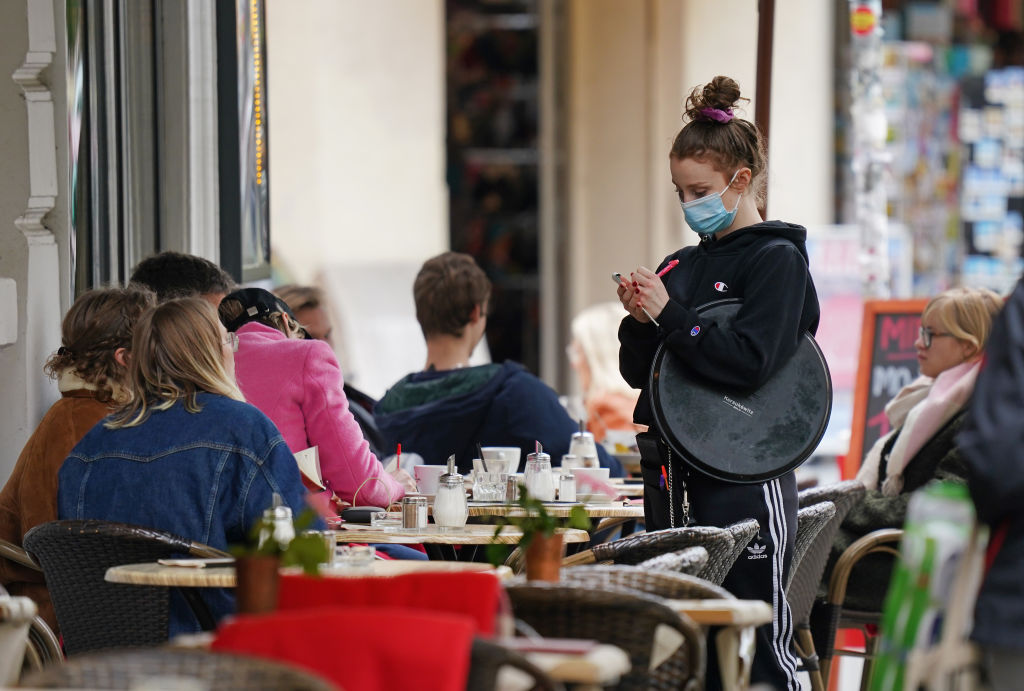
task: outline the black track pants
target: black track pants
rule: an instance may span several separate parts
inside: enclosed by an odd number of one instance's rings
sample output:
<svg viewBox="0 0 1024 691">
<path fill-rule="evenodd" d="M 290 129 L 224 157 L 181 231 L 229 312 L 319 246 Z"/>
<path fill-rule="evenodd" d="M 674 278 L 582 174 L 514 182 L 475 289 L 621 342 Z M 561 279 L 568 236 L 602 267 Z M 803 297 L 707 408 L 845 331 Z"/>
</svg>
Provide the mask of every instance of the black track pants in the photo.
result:
<svg viewBox="0 0 1024 691">
<path fill-rule="evenodd" d="M 751 676 L 752 684 L 764 684 L 776 689 L 800 690 L 796 672 L 797 661 L 790 648 L 793 631 L 793 622 L 784 589 L 784 584 L 790 568 L 795 540 L 798 502 L 795 474 L 791 472 L 781 477 L 762 484 L 743 485 L 727 483 L 690 471 L 687 481 L 691 513 L 697 525 L 724 526 L 749 518 L 756 518 L 761 528 L 735 563 L 722 585 L 739 599 L 761 599 L 773 606 L 773 621 L 756 629 L 756 649 Z M 708 637 L 707 689 L 721 688 L 713 635 Z"/>
</svg>

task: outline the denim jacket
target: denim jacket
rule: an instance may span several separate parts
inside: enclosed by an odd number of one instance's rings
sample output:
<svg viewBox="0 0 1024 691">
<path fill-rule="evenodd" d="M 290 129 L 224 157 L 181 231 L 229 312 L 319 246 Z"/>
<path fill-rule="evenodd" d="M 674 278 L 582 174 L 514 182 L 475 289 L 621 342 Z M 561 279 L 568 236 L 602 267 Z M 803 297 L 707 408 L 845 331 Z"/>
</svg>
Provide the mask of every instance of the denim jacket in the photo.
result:
<svg viewBox="0 0 1024 691">
<path fill-rule="evenodd" d="M 59 519 L 96 519 L 122 522 L 160 529 L 225 551 L 230 544 L 243 542 L 277 492 L 296 515 L 305 508 L 305 490 L 294 458 L 273 423 L 254 406 L 218 395 L 201 392 L 197 398 L 201 411 L 190 414 L 180 401 L 167 410 L 155 411 L 139 426 L 109 430 L 101 421 L 75 446 L 59 471 L 58 512 Z M 198 623 L 180 595 L 172 592 L 169 635 L 198 630 Z M 226 590 L 208 589 L 201 592 L 216 620 L 234 611 L 233 596 Z"/>
</svg>

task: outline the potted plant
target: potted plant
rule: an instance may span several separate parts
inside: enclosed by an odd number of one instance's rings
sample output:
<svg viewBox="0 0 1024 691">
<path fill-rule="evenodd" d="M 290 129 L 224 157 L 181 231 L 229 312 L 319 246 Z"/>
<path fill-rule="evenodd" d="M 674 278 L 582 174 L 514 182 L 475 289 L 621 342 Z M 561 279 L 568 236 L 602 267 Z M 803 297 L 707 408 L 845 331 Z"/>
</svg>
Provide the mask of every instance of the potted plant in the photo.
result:
<svg viewBox="0 0 1024 691">
<path fill-rule="evenodd" d="M 543 501 L 529 494 L 524 485 L 520 484 L 518 498 L 515 503 L 522 511 L 516 515 L 498 517 L 494 538 L 498 538 L 506 524 L 520 529 L 524 533 L 519 545 L 525 554 L 527 580 L 558 581 L 562 555 L 562 535 L 556 532 L 560 525 L 560 520 L 548 513 Z M 566 527 L 590 530 L 590 521 L 582 505 L 576 505 L 571 508 Z M 491 542 L 487 547 L 488 558 L 495 566 L 504 562 L 505 552 L 501 544 Z"/>
<path fill-rule="evenodd" d="M 230 551 L 236 560 L 236 606 L 239 613 L 253 614 L 272 611 L 276 608 L 279 578 L 278 570 L 282 566 L 302 566 L 304 573 L 317 576 L 319 564 L 328 562 L 328 548 L 320 532 L 306 532 L 316 519 L 316 513 L 308 507 L 291 522 L 291 530 L 284 531 L 286 535 L 281 535 L 281 526 L 268 509 L 254 525 L 244 543 L 231 546 Z"/>
</svg>

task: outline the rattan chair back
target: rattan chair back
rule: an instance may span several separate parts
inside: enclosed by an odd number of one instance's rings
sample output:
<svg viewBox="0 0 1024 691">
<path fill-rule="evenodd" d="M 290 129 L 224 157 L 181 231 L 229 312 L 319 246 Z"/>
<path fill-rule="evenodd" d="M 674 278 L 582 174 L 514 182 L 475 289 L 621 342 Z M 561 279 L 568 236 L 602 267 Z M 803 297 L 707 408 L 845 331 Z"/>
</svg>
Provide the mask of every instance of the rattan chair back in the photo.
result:
<svg viewBox="0 0 1024 691">
<path fill-rule="evenodd" d="M 810 488 L 799 493 L 799 505 L 801 509 L 824 502 L 831 502 L 835 508 L 835 514 L 819 531 L 816 537 L 810 542 L 798 563 L 795 557 L 793 563 L 800 568 L 794 568 L 786 590 L 794 622 L 798 625 L 807 624 L 814 601 L 817 596 L 832 545 L 843 521 L 851 509 L 862 500 L 865 494 L 865 486 L 855 479 L 823 486 Z"/>
<path fill-rule="evenodd" d="M 242 656 L 188 649 L 155 648 L 151 649 L 113 650 L 86 654 L 27 676 L 21 685 L 36 688 L 100 689 L 124 689 L 143 688 L 147 680 L 163 676 L 168 683 L 173 678 L 198 680 L 203 688 L 213 691 L 236 689 L 260 691 L 333 691 L 338 687 L 311 673 L 277 662 Z"/>
<path fill-rule="evenodd" d="M 648 569 L 695 575 L 699 574 L 706 567 L 709 557 L 707 550 L 701 546 L 692 546 L 676 551 L 667 553 L 641 562 L 638 566 Z"/>
<path fill-rule="evenodd" d="M 565 568 L 561 572 L 562 583 L 585 587 L 600 588 L 629 588 L 667 599 L 732 599 L 735 597 L 722 587 L 695 576 L 674 572 L 652 570 L 642 566 L 616 565 L 585 565 Z"/>
<path fill-rule="evenodd" d="M 667 607 L 662 599 L 629 588 L 605 589 L 571 585 L 532 582 L 528 584 L 509 584 L 507 590 L 516 618 L 523 621 L 543 636 L 555 638 L 586 638 L 617 646 L 630 656 L 631 669 L 613 689 L 677 689 L 694 690 L 703 688 L 705 665 L 705 650 L 703 634 L 691 620 Z M 651 670 L 651 656 L 655 633 L 659 626 L 668 626 L 682 636 L 684 642 L 664 661 Z"/>
<path fill-rule="evenodd" d="M 724 528 L 708 526 L 695 526 L 668 529 L 641 534 L 594 546 L 592 550 L 595 562 L 610 561 L 617 564 L 635 565 L 654 557 L 691 546 L 702 546 L 707 552 L 709 557 L 707 563 L 697 575 L 719 586 L 744 548 L 758 529 L 758 522 L 752 518 Z M 743 541 L 737 546 L 737 538 Z"/>
<path fill-rule="evenodd" d="M 835 516 L 835 505 L 830 501 L 825 501 L 798 509 L 797 516 L 797 532 L 789 577 L 786 584 L 787 590 L 809 549 L 819 534 Z"/>
<path fill-rule="evenodd" d="M 42 567 L 60 627 L 66 653 L 71 655 L 97 649 L 157 645 L 168 641 L 169 588 L 115 584 L 104 581 L 106 570 L 111 566 L 142 562 L 177 556 L 226 556 L 223 552 L 165 532 L 122 523 L 91 520 L 52 521 L 32 528 L 24 537 L 25 548 Z"/>
</svg>

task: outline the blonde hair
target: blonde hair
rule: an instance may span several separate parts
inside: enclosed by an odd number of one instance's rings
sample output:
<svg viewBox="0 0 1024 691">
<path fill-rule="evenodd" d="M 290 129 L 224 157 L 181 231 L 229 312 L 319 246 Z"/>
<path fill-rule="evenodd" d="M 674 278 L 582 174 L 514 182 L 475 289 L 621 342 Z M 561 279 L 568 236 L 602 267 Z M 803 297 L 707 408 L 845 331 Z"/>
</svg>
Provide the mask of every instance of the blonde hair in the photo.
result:
<svg viewBox="0 0 1024 691">
<path fill-rule="evenodd" d="M 633 396 L 635 392 L 624 380 L 619 371 L 619 345 L 616 333 L 622 318 L 622 308 L 620 302 L 607 302 L 594 305 L 583 310 L 572 320 L 571 326 L 572 342 L 570 346 L 570 356 L 575 367 L 581 364 L 575 359 L 580 356 L 589 369 L 590 379 L 588 390 L 583 392 L 586 398 L 601 393 L 620 393 Z"/>
<path fill-rule="evenodd" d="M 979 354 L 984 348 L 995 317 L 1003 306 L 1003 299 L 993 291 L 982 288 L 955 288 L 943 292 L 930 300 L 922 313 L 922 320 L 933 316 L 945 331 L 959 340 L 972 344 Z"/>
<path fill-rule="evenodd" d="M 133 400 L 118 411 L 105 426 L 109 428 L 131 427 L 142 424 L 153 410 L 166 410 L 182 399 L 188 413 L 200 412 L 196 394 L 204 391 L 244 402 L 243 395 L 224 366 L 222 353 L 223 341 L 219 322 L 212 304 L 200 298 L 181 298 L 167 301 L 148 312 L 137 323 L 134 333 L 129 371 L 129 382 L 134 394 Z"/>
</svg>

